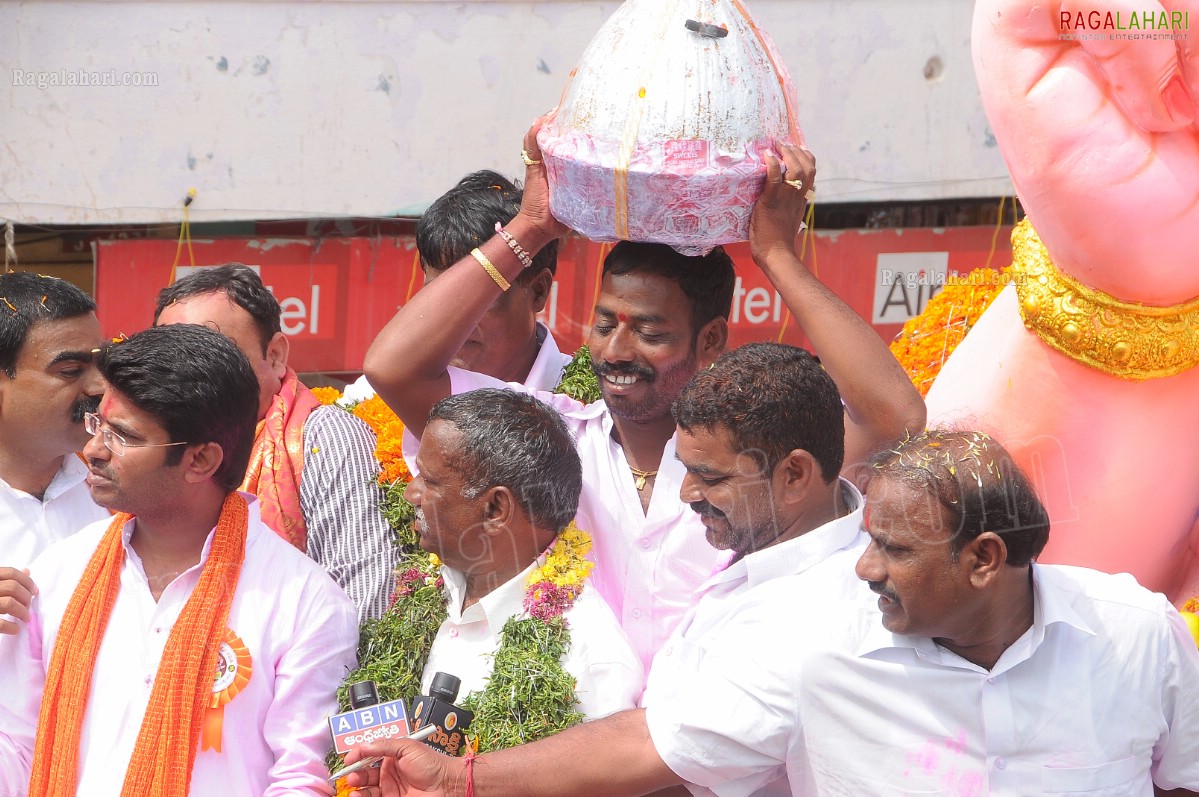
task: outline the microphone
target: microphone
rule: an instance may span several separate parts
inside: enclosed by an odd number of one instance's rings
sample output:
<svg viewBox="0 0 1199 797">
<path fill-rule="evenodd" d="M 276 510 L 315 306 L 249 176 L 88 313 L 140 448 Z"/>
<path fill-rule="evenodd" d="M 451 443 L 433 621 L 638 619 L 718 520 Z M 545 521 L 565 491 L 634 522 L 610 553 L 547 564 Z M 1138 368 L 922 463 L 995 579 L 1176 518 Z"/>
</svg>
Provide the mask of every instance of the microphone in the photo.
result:
<svg viewBox="0 0 1199 797">
<path fill-rule="evenodd" d="M 328 721 L 336 752 L 343 756 L 356 747 L 378 741 L 407 736 L 413 730 L 408 718 L 406 703 L 403 699 L 380 703 L 375 683 L 371 680 L 351 684 L 348 689 L 352 710 L 330 717 Z"/>
<path fill-rule="evenodd" d="M 473 712 L 454 706 L 461 684 L 460 679 L 451 674 L 439 672 L 433 678 L 428 695 L 421 695 L 413 699 L 411 716 L 414 731 L 434 725 L 438 730 L 424 740 L 424 744 L 447 755 L 456 756 L 464 754 L 465 733 L 473 720 Z"/>
</svg>

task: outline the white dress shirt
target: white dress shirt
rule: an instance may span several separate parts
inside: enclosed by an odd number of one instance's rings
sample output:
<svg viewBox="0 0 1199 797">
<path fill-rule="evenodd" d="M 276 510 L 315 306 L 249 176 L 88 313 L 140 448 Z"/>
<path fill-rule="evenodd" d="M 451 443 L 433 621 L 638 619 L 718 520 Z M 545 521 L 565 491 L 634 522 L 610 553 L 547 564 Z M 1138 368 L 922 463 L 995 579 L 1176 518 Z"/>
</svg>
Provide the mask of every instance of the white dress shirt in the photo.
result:
<svg viewBox="0 0 1199 797">
<path fill-rule="evenodd" d="M 224 707 L 222 751 L 202 750 L 195 757 L 190 794 L 242 797 L 330 794 L 323 756 L 332 745 L 325 717 L 337 711 L 335 689 L 355 663 L 357 632 L 355 609 L 343 592 L 314 563 L 262 524 L 255 499 L 243 493 L 251 505 L 244 561 L 226 626 L 243 641 L 251 657 L 251 675 L 243 690 Z M 169 633 L 197 583 L 213 539 L 210 532 L 199 563 L 177 577 L 154 602 L 141 561 L 129 544 L 132 521 L 124 532 L 125 553 L 119 592 L 98 653 L 81 734 L 78 797 L 107 797 L 119 794 Z M 0 797 L 26 795 L 42 690 L 62 616 L 81 576 L 111 521 L 94 523 L 71 540 L 53 546 L 33 563 L 32 572 L 41 590 L 33 603 L 31 620 L 12 641 L 17 647 L 16 666 L 0 671 Z"/>
<path fill-rule="evenodd" d="M 1161 595 L 1141 588 L 1129 575 L 1114 576 L 1067 566 L 1033 565 L 1034 623 L 987 671 L 926 639 L 898 636 L 884 630 L 875 595 L 862 584 L 854 600 L 830 601 L 802 576 L 779 579 L 756 591 L 723 628 L 718 643 L 675 684 L 671 694 L 657 693 L 646 714 L 655 747 L 675 773 L 720 795 L 748 795 L 785 769 L 794 795 L 859 797 L 938 794 L 958 797 L 1056 795 L 1152 797 L 1154 781 L 1163 788 L 1199 789 L 1199 650 L 1178 614 Z M 781 608 L 816 604 L 820 610 L 779 619 Z"/>
<path fill-rule="evenodd" d="M 108 512 L 94 503 L 86 483 L 87 468 L 76 455 L 65 456 L 62 465 L 51 481 L 41 499 L 14 488 L 0 478 L 0 566 L 24 569 L 43 551 L 51 545 L 72 535 L 91 523 L 110 516 Z"/>
<path fill-rule="evenodd" d="M 570 628 L 570 646 L 563 660 L 564 669 L 576 679 L 577 708 L 589 720 L 636 707 L 644 685 L 644 674 L 640 663 L 607 605 L 588 586 L 564 614 Z M 462 574 L 447 567 L 441 569 L 449 595 L 448 614 L 435 639 L 422 678 L 422 693 L 426 695 L 437 671 L 452 674 L 461 680 L 458 703 L 469 694 L 484 690 L 492 669 L 492 658 L 500 645 L 502 628 L 508 619 L 522 614 L 527 579 L 539 562 L 535 562 L 520 574 L 489 593 L 465 610 L 461 609 L 465 596 L 465 580 Z"/>
<path fill-rule="evenodd" d="M 648 510 L 644 510 L 622 447 L 612 438 L 613 419 L 602 400 L 586 406 L 565 395 L 534 391 L 472 372 L 450 368 L 453 394 L 489 387 L 506 387 L 527 392 L 558 410 L 576 438 L 582 465 L 583 487 L 575 523 L 593 536 L 593 585 L 612 609 L 647 671 L 656 653 L 670 636 L 694 600 L 697 589 L 727 564 L 732 555 L 711 547 L 699 517 L 679 496 L 686 468 L 675 457 L 675 437 L 670 438 L 664 450 Z"/>
<path fill-rule="evenodd" d="M 860 583 L 852 566 L 870 539 L 862 530 L 863 496 L 850 481 L 839 479 L 841 505 L 848 510 L 846 514 L 802 535 L 743 557 L 712 577 L 700 590 L 698 599 L 672 636 L 654 658 L 642 705 L 648 706 L 659 700 L 674 700 L 675 683 L 705 657 L 710 647 L 719 640 L 722 627 L 729 618 L 737 615 L 737 607 L 757 588 L 779 578 L 802 575 L 809 588 L 829 597 L 847 597 L 855 594 Z M 758 797 L 791 794 L 786 778 L 781 778 L 754 793 Z M 793 606 L 795 612 L 820 611 L 820 606 Z M 691 790 L 695 795 L 712 795 L 711 790 L 692 785 Z"/>
<path fill-rule="evenodd" d="M 844 596 L 854 595 L 860 582 L 852 566 L 847 568 L 842 561 L 829 568 L 827 561 L 838 552 L 852 550 L 861 553 L 869 539 L 862 527 L 864 500 L 857 486 L 842 477 L 838 481 L 841 505 L 847 513 L 804 534 L 733 561 L 729 566 L 714 575 L 699 589 L 694 603 L 668 643 L 655 658 L 651 676 L 660 669 L 667 671 L 676 643 L 703 645 L 706 638 L 718 631 L 742 599 L 754 589 L 778 578 L 802 574 L 810 581 L 819 581 L 830 594 Z"/>
</svg>

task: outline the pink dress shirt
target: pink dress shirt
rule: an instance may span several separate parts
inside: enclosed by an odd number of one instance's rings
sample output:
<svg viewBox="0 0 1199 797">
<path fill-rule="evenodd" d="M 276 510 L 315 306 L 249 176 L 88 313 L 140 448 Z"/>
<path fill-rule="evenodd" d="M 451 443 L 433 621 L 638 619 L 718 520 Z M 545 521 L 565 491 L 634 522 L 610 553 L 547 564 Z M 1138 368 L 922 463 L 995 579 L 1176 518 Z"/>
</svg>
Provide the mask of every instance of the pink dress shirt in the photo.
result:
<svg viewBox="0 0 1199 797">
<path fill-rule="evenodd" d="M 325 718 L 336 711 L 336 687 L 354 664 L 357 639 L 356 610 L 342 590 L 312 561 L 277 536 L 261 522 L 256 501 L 243 493 L 251 505 L 245 559 L 226 626 L 243 641 L 251 656 L 251 675 L 243 690 L 225 706 L 221 752 L 201 750 L 195 760 L 190 794 L 247 797 L 331 794 L 323 755 L 332 746 Z M 116 797 L 120 790 L 169 633 L 197 583 L 213 537 L 209 534 L 200 562 L 174 579 L 155 603 L 140 560 L 129 544 L 132 522 L 125 529 L 126 555 L 121 575 L 121 587 L 98 654 L 81 738 L 78 797 Z M 40 591 L 33 603 L 31 620 L 16 637 L 0 638 L 1 659 L 13 664 L 0 669 L 0 797 L 22 797 L 26 793 L 43 684 L 62 616 L 82 573 L 111 521 L 102 520 L 47 550 L 30 568 Z"/>
</svg>

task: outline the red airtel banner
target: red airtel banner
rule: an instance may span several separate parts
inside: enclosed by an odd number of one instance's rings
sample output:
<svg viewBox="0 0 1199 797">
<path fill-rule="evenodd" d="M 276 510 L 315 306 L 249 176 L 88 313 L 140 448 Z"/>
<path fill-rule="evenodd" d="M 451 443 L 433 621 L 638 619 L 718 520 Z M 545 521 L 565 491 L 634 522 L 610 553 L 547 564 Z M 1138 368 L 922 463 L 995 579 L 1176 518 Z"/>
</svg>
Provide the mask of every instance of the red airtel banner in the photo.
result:
<svg viewBox="0 0 1199 797">
<path fill-rule="evenodd" d="M 368 345 L 394 313 L 423 284 L 413 237 L 407 235 L 364 238 L 228 238 L 192 241 L 197 266 L 239 262 L 254 266 L 282 304 L 282 330 L 291 337 L 291 363 L 299 372 L 358 372 Z M 963 275 L 984 264 L 997 268 L 1010 264 L 1010 227 L 968 227 L 936 229 L 821 231 L 810 237 L 805 260 L 824 282 L 889 341 L 907 318 L 919 312 L 952 274 Z M 151 324 L 156 293 L 191 267 L 172 269 L 177 242 L 165 240 L 98 241 L 96 260 L 96 300 L 105 334 L 131 334 Z M 582 343 L 590 325 L 603 259 L 611 247 L 572 236 L 563 242 L 555 284 L 543 318 L 566 351 Z M 808 341 L 751 257 L 747 243 L 729 247 L 739 275 L 730 318 L 732 346 L 759 340 L 779 340 L 803 347 Z"/>
</svg>

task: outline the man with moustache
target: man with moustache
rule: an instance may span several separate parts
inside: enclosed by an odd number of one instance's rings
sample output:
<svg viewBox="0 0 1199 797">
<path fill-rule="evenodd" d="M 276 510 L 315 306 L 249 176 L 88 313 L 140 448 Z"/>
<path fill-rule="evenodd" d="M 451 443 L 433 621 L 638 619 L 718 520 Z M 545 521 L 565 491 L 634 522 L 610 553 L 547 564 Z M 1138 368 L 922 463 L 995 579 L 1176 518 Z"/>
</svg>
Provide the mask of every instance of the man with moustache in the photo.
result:
<svg viewBox="0 0 1199 797">
<path fill-rule="evenodd" d="M 352 603 L 313 562 L 280 539 L 261 521 L 255 496 L 237 491 L 251 455 L 258 410 L 259 385 L 247 359 L 227 337 L 199 325 L 182 324 L 151 328 L 105 348 L 96 359 L 106 387 L 97 412 L 86 414 L 88 485 L 97 503 L 118 513 L 47 549 L 30 567 L 41 590 L 32 602 L 30 619 L 14 638 L 13 666 L 0 668 L 0 794 L 60 797 L 77 794 L 151 794 L 157 797 L 329 794 L 324 757 L 329 741 L 325 717 L 336 710 L 336 688 L 354 662 L 357 632 Z"/>
<path fill-rule="evenodd" d="M 707 652 L 666 682 L 650 684 L 645 712 L 626 712 L 523 747 L 487 755 L 465 765 L 440 759 L 418 743 L 398 742 L 376 745 L 361 754 L 389 754 L 381 770 L 355 778 L 370 797 L 449 797 L 466 793 L 465 784 L 488 797 L 594 794 L 631 797 L 686 780 L 699 794 L 748 795 L 785 773 L 791 794 L 818 797 L 888 797 L 895 794 L 1079 794 L 1143 797 L 1199 789 L 1199 652 L 1183 620 L 1163 596 L 1140 587 L 1130 576 L 1035 563 L 1050 533 L 1048 517 L 1029 481 L 998 442 L 974 432 L 928 432 L 875 457 L 869 487 L 868 548 L 837 553 L 826 563 L 856 570 L 863 583 L 850 595 L 837 596 L 807 574 L 780 577 L 754 590 L 710 637 Z M 812 607 L 779 626 L 779 606 Z M 538 769 L 563 759 L 573 763 L 547 779 Z"/>
<path fill-rule="evenodd" d="M 730 258 L 719 248 L 703 258 L 687 258 L 664 246 L 621 243 L 608 256 L 588 343 L 605 400 L 585 407 L 565 397 L 536 394 L 562 412 L 579 441 L 585 479 L 577 523 L 594 537 L 595 583 L 616 614 L 646 667 L 682 618 L 697 588 L 728 559 L 703 539 L 699 519 L 678 497 L 685 471 L 676 460 L 675 424 L 669 409 L 685 383 L 698 370 L 708 367 L 725 348 L 735 277 Z M 796 254 L 794 242 L 815 175 L 814 158 L 805 150 L 782 146 L 782 161 L 770 158 L 765 190 L 755 209 L 750 233 L 753 255 L 807 335 L 845 401 L 846 474 L 852 477 L 870 452 L 924 426 L 923 402 L 885 345 L 867 324 L 809 273 Z M 374 387 L 415 434 L 421 433 L 430 406 L 446 395 L 498 384 L 493 380 L 448 366 L 482 313 L 522 271 L 526 257 L 567 232 L 549 213 L 546 171 L 540 160 L 533 129 L 524 141 L 529 160 L 521 211 L 501 233 L 483 243 L 403 306 L 369 349 L 364 368 Z M 795 180 L 784 183 L 782 162 Z"/>
<path fill-rule="evenodd" d="M 0 564 L 0 634 L 15 634 L 18 621 L 27 620 L 29 603 L 37 589 L 25 569 L 42 550 L 108 514 L 94 503 L 84 481 L 86 467 L 76 455 L 88 439 L 82 428 L 83 413 L 94 410 L 103 386 L 92 360 L 101 335 L 93 301 L 78 288 L 62 280 L 26 272 L 0 274 Z"/>
<path fill-rule="evenodd" d="M 333 406 L 314 409 L 304 426 L 305 476 L 300 485 L 301 505 L 309 527 L 309 555 L 321 562 L 359 605 L 360 619 L 378 618 L 388 609 L 395 587 L 394 571 L 397 561 L 394 532 L 381 513 L 382 493 L 376 483 L 380 470 L 374 455 L 376 439 L 370 428 L 341 409 Z M 557 263 L 557 242 L 541 250 L 510 291 L 488 308 L 452 362 L 503 381 L 519 382 L 535 390 L 552 390 L 559 383 L 563 368 L 572 358 L 560 352 L 550 330 L 535 319 L 548 299 Z M 431 285 L 445 270 L 494 233 L 495 224 L 506 224 L 519 212 L 521 189 L 496 172 L 485 170 L 468 174 L 427 209 L 416 225 L 416 244 L 426 285 Z M 375 391 L 364 376 L 344 390 L 343 402 L 361 402 L 374 396 Z M 412 468 L 419 443 L 405 430 L 403 445 L 406 461 Z"/>
<path fill-rule="evenodd" d="M 751 343 L 724 354 L 708 369 L 697 373 L 685 387 L 672 409 L 677 425 L 677 457 L 686 470 L 681 496 L 699 516 L 712 547 L 733 552 L 733 561 L 698 588 L 693 606 L 654 659 L 643 707 L 651 708 L 671 695 L 674 681 L 688 679 L 690 669 L 714 650 L 718 656 L 720 631 L 752 592 L 778 578 L 800 574 L 827 598 L 854 593 L 859 581 L 841 552 L 862 550 L 867 540 L 862 531 L 863 499 L 855 484 L 840 476 L 844 457 L 844 411 L 834 382 L 815 359 L 804 349 L 773 343 Z M 752 792 L 759 797 L 790 794 L 785 776 Z M 711 793 L 692 788 L 693 794 Z"/>
<path fill-rule="evenodd" d="M 839 554 L 830 564 L 856 562 L 856 573 L 866 583 L 841 599 L 800 575 L 779 579 L 754 593 L 718 636 L 719 652 L 656 691 L 646 718 L 656 752 L 675 774 L 723 793 L 745 793 L 716 785 L 733 773 L 738 784 L 751 784 L 773 772 L 786 771 L 794 794 L 878 796 L 906 793 L 999 794 L 1069 793 L 1143 797 L 1199 787 L 1199 650 L 1181 618 L 1162 595 L 1143 589 L 1129 576 L 1035 562 L 1049 537 L 1049 518 L 1030 481 L 999 442 L 981 433 L 931 430 L 873 458 L 865 526 L 870 542 L 864 553 Z M 714 723 L 685 702 L 698 692 L 721 706 L 753 703 L 755 711 L 720 717 L 721 746 L 713 744 Z M 780 605 L 815 606 L 780 633 L 770 616 Z"/>
<path fill-rule="evenodd" d="M 841 477 L 845 449 L 844 410 L 834 381 L 810 353 L 796 347 L 770 343 L 752 343 L 722 354 L 711 367 L 694 374 L 674 404 L 678 461 L 685 471 L 680 497 L 699 517 L 711 547 L 732 553 L 732 562 L 697 589 L 695 603 L 655 657 L 643 706 L 652 712 L 674 701 L 673 682 L 691 682 L 691 671 L 709 655 L 721 656 L 719 640 L 726 623 L 757 590 L 779 578 L 799 574 L 829 599 L 853 593 L 859 583 L 844 553 L 859 554 L 867 542 L 861 530 L 863 499 L 855 484 Z M 644 712 L 629 712 L 613 718 L 612 734 L 628 731 L 645 737 Z M 761 796 L 791 794 L 785 776 L 779 774 L 743 793 Z M 579 782 L 578 790 L 553 793 L 589 793 L 594 784 Z M 681 783 L 664 777 L 654 789 Z M 693 695 L 708 712 L 712 703 Z M 693 787 L 697 795 L 713 793 Z"/>
<path fill-rule="evenodd" d="M 574 517 L 581 488 L 581 467 L 572 436 L 557 413 L 531 396 L 507 390 L 486 389 L 444 398 L 432 410 L 417 458 L 418 468 L 404 495 L 416 509 L 416 525 L 422 548 L 440 557 L 447 596 L 447 615 L 431 645 L 420 686 L 426 695 L 436 672 L 451 673 L 460 678 L 462 697 L 485 690 L 505 624 L 524 615 L 529 578 L 543 562 L 542 557 Z M 569 643 L 561 662 L 564 671 L 575 680 L 576 709 L 590 720 L 636 706 L 644 685 L 643 669 L 608 606 L 585 579 L 578 594 L 561 615 L 569 627 Z"/>
</svg>

